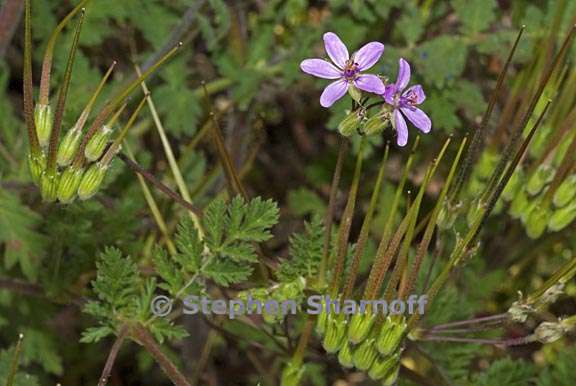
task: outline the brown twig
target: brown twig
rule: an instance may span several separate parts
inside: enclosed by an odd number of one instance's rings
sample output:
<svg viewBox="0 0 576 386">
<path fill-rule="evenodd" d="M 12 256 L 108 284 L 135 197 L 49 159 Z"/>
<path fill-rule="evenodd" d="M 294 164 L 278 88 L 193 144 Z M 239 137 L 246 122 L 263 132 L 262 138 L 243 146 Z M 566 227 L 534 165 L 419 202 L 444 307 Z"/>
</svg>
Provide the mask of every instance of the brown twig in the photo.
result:
<svg viewBox="0 0 576 386">
<path fill-rule="evenodd" d="M 20 21 L 24 7 L 24 2 L 21 0 L 5 0 L 0 8 L 0 59 L 3 58 L 14 35 L 16 29 Z"/>
<path fill-rule="evenodd" d="M 115 361 L 119 351 L 127 335 L 129 330 L 127 325 L 124 325 L 120 330 L 118 335 L 109 353 L 99 381 L 98 386 L 105 386 L 107 383 L 109 378 Z"/>
<path fill-rule="evenodd" d="M 160 347 L 148 330 L 143 325 L 137 325 L 131 329 L 133 335 L 137 340 L 153 357 L 171 381 L 177 386 L 192 386 L 176 366 L 162 351 Z"/>
</svg>

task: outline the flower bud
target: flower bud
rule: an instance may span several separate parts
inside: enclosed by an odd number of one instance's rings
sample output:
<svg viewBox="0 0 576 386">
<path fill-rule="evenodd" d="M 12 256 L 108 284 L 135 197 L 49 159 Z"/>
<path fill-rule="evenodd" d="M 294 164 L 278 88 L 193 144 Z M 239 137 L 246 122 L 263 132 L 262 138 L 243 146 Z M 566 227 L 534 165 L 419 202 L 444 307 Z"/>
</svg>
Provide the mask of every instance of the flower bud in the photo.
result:
<svg viewBox="0 0 576 386">
<path fill-rule="evenodd" d="M 34 116 L 36 129 L 39 142 L 42 147 L 46 147 L 48 145 L 52 130 L 53 126 L 53 114 L 50 105 L 37 104 L 35 107 Z"/>
<path fill-rule="evenodd" d="M 376 318 L 376 316 L 370 312 L 365 314 L 360 313 L 356 313 L 352 316 L 349 327 L 348 332 L 348 338 L 353 344 L 357 344 L 364 340 L 368 335 L 371 329 Z"/>
<path fill-rule="evenodd" d="M 529 179 L 527 184 L 526 189 L 529 195 L 534 196 L 538 194 L 547 184 L 551 182 L 553 178 L 555 173 L 555 169 L 549 165 L 541 164 Z"/>
<path fill-rule="evenodd" d="M 543 234 L 546 229 L 550 216 L 550 211 L 545 207 L 538 205 L 528 214 L 526 221 L 526 231 L 528 236 L 533 239 L 537 239 Z"/>
<path fill-rule="evenodd" d="M 55 171 L 53 172 L 43 172 L 41 179 L 41 195 L 44 202 L 52 202 L 56 201 L 57 197 L 57 193 L 59 181 L 59 174 Z"/>
<path fill-rule="evenodd" d="M 281 386 L 299 386 L 300 382 L 305 370 L 305 366 L 301 364 L 295 364 L 294 362 L 290 361 L 282 371 L 281 380 Z"/>
<path fill-rule="evenodd" d="M 81 139 L 81 131 L 76 129 L 77 128 L 73 128 L 67 132 L 60 144 L 58 149 L 57 158 L 57 163 L 62 167 L 66 167 L 71 163 L 74 156 L 79 146 Z"/>
<path fill-rule="evenodd" d="M 105 125 L 100 128 L 88 142 L 85 149 L 85 157 L 90 161 L 95 161 L 99 159 L 102 155 L 108 144 L 111 134 L 112 130 Z"/>
<path fill-rule="evenodd" d="M 322 344 L 325 350 L 329 353 L 334 353 L 338 351 L 344 342 L 347 328 L 347 321 L 343 318 L 338 315 L 328 314 L 326 325 L 325 335 Z"/>
<path fill-rule="evenodd" d="M 376 346 L 377 350 L 384 356 L 390 355 L 396 352 L 400 345 L 406 328 L 406 324 L 404 318 L 398 319 L 394 318 L 394 319 L 388 316 L 381 328 L 380 333 L 377 339 Z"/>
<path fill-rule="evenodd" d="M 368 373 L 371 379 L 376 381 L 384 378 L 394 374 L 399 366 L 399 362 L 400 354 L 396 352 L 396 354 L 382 358 L 382 357 L 376 359 L 372 365 Z"/>
<path fill-rule="evenodd" d="M 551 231 L 559 231 L 563 229 L 572 223 L 576 218 L 576 201 L 568 205 L 555 211 L 550 218 L 548 222 L 548 229 Z"/>
<path fill-rule="evenodd" d="M 573 174 L 564 180 L 560 185 L 556 191 L 553 197 L 553 202 L 556 207 L 559 208 L 563 207 L 569 204 L 576 196 L 576 174 Z"/>
<path fill-rule="evenodd" d="M 377 113 L 368 119 L 363 126 L 362 130 L 365 135 L 375 135 L 379 134 L 384 131 L 390 122 L 388 114 L 382 113 Z"/>
<path fill-rule="evenodd" d="M 40 151 L 39 155 L 35 155 L 31 154 L 28 155 L 28 164 L 32 180 L 36 185 L 40 186 L 41 182 L 41 177 L 45 170 L 46 166 L 46 157 L 44 153 Z"/>
<path fill-rule="evenodd" d="M 400 368 L 400 364 L 398 362 L 398 365 L 392 369 L 392 371 L 386 376 L 382 382 L 382 386 L 392 386 L 396 384 L 398 377 Z"/>
<path fill-rule="evenodd" d="M 526 177 L 524 171 L 519 166 L 514 172 L 505 187 L 502 193 L 502 198 L 506 201 L 512 201 L 525 184 Z"/>
<path fill-rule="evenodd" d="M 341 365 L 346 368 L 351 368 L 354 366 L 353 361 L 352 354 L 352 350 L 350 345 L 348 342 L 344 342 L 338 354 L 338 360 Z"/>
<path fill-rule="evenodd" d="M 361 108 L 357 110 L 350 112 L 340 123 L 338 127 L 338 131 L 344 136 L 346 137 L 350 136 L 356 132 L 357 132 L 361 125 L 365 117 L 365 111 Z"/>
<path fill-rule="evenodd" d="M 371 367 L 378 355 L 378 352 L 375 346 L 375 338 L 371 338 L 363 341 L 358 347 L 354 349 L 353 356 L 353 362 L 355 367 L 363 371 L 367 370 Z"/>
<path fill-rule="evenodd" d="M 81 200 L 85 200 L 91 198 L 95 194 L 96 194 L 105 176 L 108 166 L 100 163 L 95 163 L 85 172 L 78 188 L 78 195 Z"/>
<path fill-rule="evenodd" d="M 73 202 L 76 197 L 80 183 L 81 183 L 84 172 L 82 168 L 78 169 L 71 167 L 64 170 L 61 176 L 58 187 L 57 195 L 60 202 L 67 204 Z"/>
<path fill-rule="evenodd" d="M 539 342 L 546 344 L 547 343 L 551 343 L 556 341 L 563 337 L 566 331 L 565 327 L 561 323 L 555 322 L 542 322 L 535 330 L 535 336 Z"/>
<path fill-rule="evenodd" d="M 328 313 L 326 312 L 324 307 L 325 307 L 323 302 L 322 309 L 317 316 L 316 325 L 316 332 L 321 336 L 323 336 L 326 330 L 326 328 L 328 317 Z"/>
</svg>

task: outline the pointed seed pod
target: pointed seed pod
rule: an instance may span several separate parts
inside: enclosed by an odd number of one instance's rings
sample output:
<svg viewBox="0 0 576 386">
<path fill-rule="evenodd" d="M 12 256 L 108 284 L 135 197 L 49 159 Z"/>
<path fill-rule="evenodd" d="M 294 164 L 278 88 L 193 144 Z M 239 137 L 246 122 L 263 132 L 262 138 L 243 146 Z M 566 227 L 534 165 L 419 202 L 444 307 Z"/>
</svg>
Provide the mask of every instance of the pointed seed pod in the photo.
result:
<svg viewBox="0 0 576 386">
<path fill-rule="evenodd" d="M 96 194 L 100 187 L 105 176 L 108 166 L 100 164 L 100 162 L 92 164 L 84 174 L 78 188 L 78 195 L 81 200 L 86 200 L 90 198 Z"/>
<path fill-rule="evenodd" d="M 292 361 L 290 361 L 282 371 L 281 380 L 281 386 L 297 386 L 299 385 L 305 370 L 305 366 L 301 364 L 297 364 Z"/>
<path fill-rule="evenodd" d="M 406 324 L 404 318 L 398 320 L 387 317 L 381 328 L 380 333 L 377 339 L 376 347 L 380 354 L 385 356 L 390 355 L 396 352 L 400 346 L 406 328 Z"/>
<path fill-rule="evenodd" d="M 45 172 L 46 168 L 46 157 L 43 151 L 40 151 L 39 155 L 35 156 L 31 154 L 28 155 L 28 164 L 32 180 L 38 187 L 41 183 L 41 175 Z"/>
<path fill-rule="evenodd" d="M 576 196 L 576 174 L 573 174 L 564 180 L 558 188 L 555 193 L 553 197 L 553 203 L 557 208 L 561 208 L 569 204 Z"/>
<path fill-rule="evenodd" d="M 34 114 L 35 125 L 39 142 L 42 148 L 44 148 L 48 145 L 52 130 L 53 126 L 53 113 L 50 105 L 37 104 L 35 107 Z"/>
<path fill-rule="evenodd" d="M 548 229 L 551 231 L 559 231 L 563 229 L 572 223 L 576 218 L 576 201 L 575 201 L 566 206 L 555 211 L 551 216 L 548 222 Z"/>
<path fill-rule="evenodd" d="M 351 346 L 348 342 L 344 342 L 338 354 L 338 360 L 341 365 L 346 368 L 350 368 L 354 367 L 354 365 L 352 355 L 352 350 Z"/>
<path fill-rule="evenodd" d="M 77 168 L 69 167 L 63 171 L 59 182 L 57 195 L 60 202 L 67 204 L 73 202 L 76 197 L 84 172 L 82 168 Z"/>
<path fill-rule="evenodd" d="M 365 118 L 365 112 L 362 108 L 351 112 L 339 123 L 338 130 L 343 136 L 348 137 L 357 132 L 360 128 Z"/>
<path fill-rule="evenodd" d="M 107 125 L 103 125 L 94 135 L 89 141 L 86 146 L 84 155 L 88 160 L 92 162 L 97 160 L 101 157 L 105 150 L 109 142 L 111 135 L 112 131 Z"/>
<path fill-rule="evenodd" d="M 353 356 L 353 362 L 355 367 L 363 371 L 367 370 L 371 367 L 375 360 L 378 356 L 378 352 L 375 346 L 375 338 L 371 338 L 363 341 L 358 347 L 354 349 Z"/>
<path fill-rule="evenodd" d="M 80 144 L 81 140 L 81 131 L 75 127 L 67 132 L 59 146 L 57 156 L 57 162 L 59 166 L 64 167 L 69 166 Z"/>
<path fill-rule="evenodd" d="M 391 356 L 377 358 L 372 365 L 368 373 L 371 379 L 376 381 L 384 378 L 394 374 L 399 366 L 399 361 L 400 355 L 401 354 L 397 353 Z"/>
<path fill-rule="evenodd" d="M 555 173 L 555 169 L 549 165 L 541 164 L 537 169 L 533 175 L 529 179 L 526 188 L 527 193 L 532 196 L 537 195 L 545 186 L 551 182 L 553 178 Z"/>
<path fill-rule="evenodd" d="M 41 179 L 41 184 L 40 188 L 43 201 L 48 203 L 55 202 L 57 198 L 57 193 L 59 181 L 59 175 L 57 171 L 55 171 L 50 173 L 46 172 L 43 173 Z"/>
<path fill-rule="evenodd" d="M 348 338 L 353 344 L 357 344 L 363 341 L 367 337 L 370 332 L 375 320 L 376 320 L 376 315 L 370 312 L 365 314 L 360 313 L 356 313 L 352 316 L 349 327 L 348 332 Z"/>
<path fill-rule="evenodd" d="M 329 353 L 336 353 L 340 348 L 345 339 L 346 332 L 347 328 L 347 321 L 337 315 L 332 314 L 328 314 L 326 325 L 325 335 L 322 344 L 325 350 Z"/>
<path fill-rule="evenodd" d="M 385 378 L 382 382 L 382 386 L 392 386 L 396 384 L 398 377 L 400 369 L 400 365 L 398 362 L 398 365 L 392 369 L 392 370 Z"/>
</svg>

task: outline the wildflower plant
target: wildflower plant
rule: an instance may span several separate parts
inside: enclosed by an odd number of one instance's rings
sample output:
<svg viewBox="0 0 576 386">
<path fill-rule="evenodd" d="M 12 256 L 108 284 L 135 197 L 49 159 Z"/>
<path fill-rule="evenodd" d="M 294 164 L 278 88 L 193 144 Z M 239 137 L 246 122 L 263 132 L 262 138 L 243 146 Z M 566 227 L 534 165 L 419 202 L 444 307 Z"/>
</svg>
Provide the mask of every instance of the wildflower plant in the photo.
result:
<svg viewBox="0 0 576 386">
<path fill-rule="evenodd" d="M 106 85 L 123 61 L 105 62 L 78 115 L 69 121 L 75 71 L 82 64 L 81 35 L 90 26 L 92 10 L 120 13 L 109 28 L 121 28 L 144 17 L 146 27 L 127 42 L 137 51 L 141 34 L 156 49 L 164 17 L 148 22 L 146 10 L 168 18 L 181 5 L 130 1 L 109 3 L 113 11 L 99 9 L 98 1 L 80 0 L 47 37 L 38 96 L 34 98 L 31 0 L 24 1 L 23 113 L 28 140 L 22 164 L 27 164 L 31 180 L 0 182 L 0 244 L 5 259 L 0 268 L 0 309 L 17 310 L 0 314 L 0 326 L 18 324 L 19 335 L 7 337 L 13 345 L 0 353 L 0 379 L 9 385 L 93 382 L 103 386 L 125 376 L 143 384 L 201 384 L 318 385 L 339 380 L 387 385 L 568 385 L 573 379 L 575 313 L 573 304 L 576 261 L 573 238 L 576 134 L 573 127 L 576 75 L 571 62 L 576 28 L 526 36 L 524 26 L 502 44 L 509 49 L 504 58 L 478 43 L 471 47 L 497 62 L 496 82 L 484 73 L 491 97 L 469 127 L 446 137 L 441 100 L 457 107 L 456 97 L 446 97 L 445 88 L 473 90 L 454 68 L 460 60 L 446 60 L 445 47 L 491 38 L 489 26 L 495 2 L 454 0 L 445 5 L 369 1 L 312 5 L 300 1 L 255 3 L 258 15 L 217 0 L 192 4 L 168 43 L 141 66 L 119 91 L 104 99 Z M 224 300 L 295 302 L 295 315 L 249 309 L 232 317 L 234 310 L 190 315 L 190 296 Z M 50 328 L 38 315 L 55 314 L 54 326 L 66 325 L 71 310 L 82 317 L 71 326 L 96 364 L 62 351 L 63 339 L 45 332 Z M 389 41 L 373 41 L 377 33 L 347 34 L 359 20 L 368 25 L 394 9 L 403 12 Z M 288 126 L 310 160 L 316 157 L 310 138 L 322 138 L 321 160 L 304 165 L 299 157 L 282 158 L 292 150 L 283 140 L 274 151 L 270 150 Z M 422 30 L 449 10 L 457 16 L 459 41 L 444 34 L 425 40 Z M 541 375 L 530 362 L 505 357 L 520 345 L 547 358 Z M 59 38 L 75 20 L 66 62 L 54 60 Z M 275 190 L 277 179 L 292 188 L 294 179 L 284 177 L 297 168 L 306 185 L 285 195 Z M 359 312 L 341 313 L 325 299 L 371 303 Z M 212 64 L 203 55 L 191 57 L 192 45 L 174 44 L 192 26 L 184 41 L 199 39 Z M 305 131 L 328 116 L 337 120 L 337 133 Z M 514 61 L 527 38 L 543 46 L 523 62 Z M 330 83 L 300 93 L 309 80 L 308 74 Z M 61 68 L 57 98 L 51 98 L 53 68 Z M 91 38 L 107 41 L 100 14 Z M 318 314 L 306 313 L 311 295 L 322 299 Z M 145 83 L 160 67 L 167 67 L 152 88 Z M 339 35 L 351 41 L 369 41 L 350 51 Z M 204 63 L 193 82 L 188 77 L 193 63 Z M 19 167 L 19 160 L 0 147 L 0 155 Z M 556 21 L 562 19 L 564 5 L 551 6 Z M 307 58 L 322 45 L 327 58 Z M 277 103 L 294 114 L 280 119 Z M 332 11 L 336 15 L 334 25 L 322 20 Z M 204 81 L 212 72 L 221 72 L 222 78 Z M 397 34 L 407 47 L 392 46 Z M 388 304 L 387 314 L 377 308 L 378 302 Z M 25 293 L 18 305 L 12 292 Z M 313 114 L 298 114 L 304 104 Z M 303 19 L 316 25 L 304 29 Z M 112 167 L 117 158 L 125 168 Z"/>
</svg>

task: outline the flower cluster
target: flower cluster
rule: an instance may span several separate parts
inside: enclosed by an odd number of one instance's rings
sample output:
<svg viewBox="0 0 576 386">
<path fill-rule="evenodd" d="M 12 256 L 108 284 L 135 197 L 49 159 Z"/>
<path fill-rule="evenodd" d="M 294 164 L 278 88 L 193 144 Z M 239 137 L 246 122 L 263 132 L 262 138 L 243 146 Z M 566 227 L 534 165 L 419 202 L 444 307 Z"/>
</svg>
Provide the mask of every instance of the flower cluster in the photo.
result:
<svg viewBox="0 0 576 386">
<path fill-rule="evenodd" d="M 414 85 L 407 88 L 411 75 L 410 64 L 402 57 L 399 62 L 399 72 L 395 83 L 386 84 L 379 75 L 363 73 L 378 62 L 384 51 L 384 45 L 379 42 L 370 42 L 351 55 L 341 39 L 334 32 L 326 32 L 324 37 L 325 50 L 331 61 L 316 58 L 303 60 L 299 66 L 306 73 L 321 78 L 335 80 L 324 89 L 320 99 L 320 104 L 326 108 L 330 107 L 348 92 L 357 103 L 358 109 L 350 114 L 340 131 L 344 135 L 349 135 L 355 130 L 350 130 L 348 123 L 355 129 L 360 129 L 363 124 L 367 126 L 363 133 L 372 134 L 382 131 L 390 121 L 397 134 L 397 144 L 404 147 L 408 141 L 408 130 L 405 117 L 423 133 L 431 132 L 432 124 L 430 118 L 417 106 L 424 102 L 426 97 L 421 85 Z M 362 91 L 380 96 L 384 102 L 370 106 L 382 106 L 382 111 L 369 120 L 366 116 L 361 96 Z"/>
</svg>

